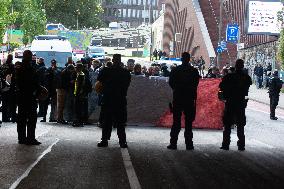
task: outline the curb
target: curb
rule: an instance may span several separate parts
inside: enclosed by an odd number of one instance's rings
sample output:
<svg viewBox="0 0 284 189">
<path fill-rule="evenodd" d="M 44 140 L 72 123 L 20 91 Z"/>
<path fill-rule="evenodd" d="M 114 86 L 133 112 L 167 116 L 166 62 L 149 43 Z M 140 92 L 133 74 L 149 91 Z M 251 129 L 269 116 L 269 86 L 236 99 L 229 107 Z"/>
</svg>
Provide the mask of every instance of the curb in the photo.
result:
<svg viewBox="0 0 284 189">
<path fill-rule="evenodd" d="M 270 103 L 265 102 L 251 98 L 248 99 L 250 100 L 260 103 L 270 106 Z M 282 107 L 278 105 L 277 108 L 280 108 L 278 109 L 284 110 L 284 107 Z"/>
</svg>

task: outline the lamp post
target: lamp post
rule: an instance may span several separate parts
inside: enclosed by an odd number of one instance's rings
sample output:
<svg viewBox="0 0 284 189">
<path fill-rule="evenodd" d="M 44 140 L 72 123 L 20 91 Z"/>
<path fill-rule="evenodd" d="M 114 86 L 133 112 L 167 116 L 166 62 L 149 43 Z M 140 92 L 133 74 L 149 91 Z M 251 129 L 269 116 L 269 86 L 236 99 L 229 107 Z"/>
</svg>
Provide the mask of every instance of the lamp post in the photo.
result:
<svg viewBox="0 0 284 189">
<path fill-rule="evenodd" d="M 219 24 L 219 34 L 218 41 L 218 45 L 220 45 L 222 40 L 222 32 L 223 22 L 222 24 L 223 18 L 223 4 L 224 0 L 219 0 L 220 4 L 220 9 Z M 222 53 L 218 52 L 217 59 L 217 68 L 219 68 L 221 61 L 221 54 Z"/>
<path fill-rule="evenodd" d="M 79 30 L 79 21 L 78 17 L 80 14 L 80 13 L 79 9 L 76 10 L 77 16 L 77 30 Z"/>
</svg>

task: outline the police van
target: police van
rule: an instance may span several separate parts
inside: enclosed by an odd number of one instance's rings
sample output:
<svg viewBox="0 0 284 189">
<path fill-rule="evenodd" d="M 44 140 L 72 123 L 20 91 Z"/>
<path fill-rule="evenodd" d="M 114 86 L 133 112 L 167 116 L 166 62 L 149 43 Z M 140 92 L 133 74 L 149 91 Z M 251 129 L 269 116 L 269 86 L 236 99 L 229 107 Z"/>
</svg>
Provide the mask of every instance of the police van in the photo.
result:
<svg viewBox="0 0 284 189">
<path fill-rule="evenodd" d="M 68 40 L 67 38 L 61 36 L 51 35 L 42 35 L 40 36 L 36 36 L 32 43 L 31 47 L 31 51 L 35 54 L 37 58 L 41 58 L 40 57 L 44 58 L 46 67 L 50 67 L 51 65 L 51 60 L 55 59 L 57 62 L 58 67 L 62 67 L 61 68 L 65 67 L 66 62 L 69 57 L 72 57 L 72 49 L 71 44 Z"/>
</svg>

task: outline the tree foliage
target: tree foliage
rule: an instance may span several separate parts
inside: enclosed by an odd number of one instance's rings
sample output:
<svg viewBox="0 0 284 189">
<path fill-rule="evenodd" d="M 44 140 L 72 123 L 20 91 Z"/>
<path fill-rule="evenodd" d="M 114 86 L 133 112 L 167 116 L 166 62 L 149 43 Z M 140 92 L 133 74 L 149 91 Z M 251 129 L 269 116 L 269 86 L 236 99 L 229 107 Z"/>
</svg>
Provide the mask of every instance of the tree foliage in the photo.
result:
<svg viewBox="0 0 284 189">
<path fill-rule="evenodd" d="M 8 26 L 9 26 L 14 23 L 17 16 L 17 13 L 12 13 L 9 9 L 11 5 L 11 0 L 0 0 L 0 5 L 1 3 L 0 10 L 0 43 L 4 42 L 3 41 L 3 37 Z"/>
<path fill-rule="evenodd" d="M 277 52 L 278 59 L 279 59 L 281 63 L 282 69 L 284 69 L 284 30 L 283 25 L 284 27 L 284 21 L 283 17 L 284 13 L 284 9 L 283 7 L 282 12 L 281 10 L 278 14 L 278 20 L 281 22 L 282 28 L 280 35 L 279 41 L 278 54 Z M 284 0 L 281 0 L 282 3 L 284 3 Z"/>
<path fill-rule="evenodd" d="M 45 12 L 38 0 L 24 0 L 25 4 L 24 5 L 24 10 L 21 15 L 22 22 L 21 29 L 23 30 L 24 34 L 23 43 L 26 44 L 32 41 L 35 35 L 45 34 L 46 18 Z"/>
<path fill-rule="evenodd" d="M 77 20 L 79 25 L 79 29 L 90 28 L 95 28 L 100 27 L 104 25 L 100 18 L 100 14 L 104 12 L 101 6 L 98 2 L 97 0 L 43 0 L 43 5 L 45 8 L 47 17 L 47 21 L 50 23 L 61 23 L 66 27 L 70 29 L 76 29 L 77 27 Z"/>
</svg>

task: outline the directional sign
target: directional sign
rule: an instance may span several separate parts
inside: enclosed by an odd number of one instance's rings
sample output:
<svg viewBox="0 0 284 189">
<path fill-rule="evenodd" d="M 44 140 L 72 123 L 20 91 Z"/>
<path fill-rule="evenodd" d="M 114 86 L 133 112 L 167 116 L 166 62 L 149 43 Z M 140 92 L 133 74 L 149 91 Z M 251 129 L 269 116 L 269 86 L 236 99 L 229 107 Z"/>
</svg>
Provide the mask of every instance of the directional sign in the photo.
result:
<svg viewBox="0 0 284 189">
<path fill-rule="evenodd" d="M 219 47 L 220 45 L 223 50 L 227 50 L 227 43 L 225 41 L 221 41 L 221 45 L 220 43 Z"/>
<path fill-rule="evenodd" d="M 222 53 L 224 51 L 221 46 L 218 46 L 216 50 L 218 54 L 219 53 Z"/>
<path fill-rule="evenodd" d="M 226 41 L 229 42 L 236 43 L 238 42 L 239 34 L 239 28 L 238 24 L 228 24 L 227 26 L 226 37 Z"/>
</svg>

